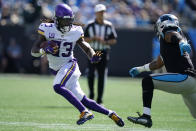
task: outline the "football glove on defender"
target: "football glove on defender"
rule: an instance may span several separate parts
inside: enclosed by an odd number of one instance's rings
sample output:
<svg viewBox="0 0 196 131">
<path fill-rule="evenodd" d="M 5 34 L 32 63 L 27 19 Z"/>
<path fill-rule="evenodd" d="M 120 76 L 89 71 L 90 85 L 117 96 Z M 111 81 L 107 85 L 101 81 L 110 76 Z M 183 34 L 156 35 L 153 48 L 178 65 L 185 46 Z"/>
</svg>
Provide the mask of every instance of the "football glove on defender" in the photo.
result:
<svg viewBox="0 0 196 131">
<path fill-rule="evenodd" d="M 180 42 L 179 46 L 180 48 L 181 55 L 185 54 L 183 53 L 186 52 L 190 54 L 192 50 L 190 44 L 184 42 Z"/>
<path fill-rule="evenodd" d="M 142 72 L 146 71 L 150 71 L 149 64 L 145 64 L 144 66 L 135 67 L 129 70 L 129 74 L 133 77 L 135 77 L 141 73 Z"/>
<path fill-rule="evenodd" d="M 101 55 L 102 55 L 101 51 L 97 51 L 93 56 L 91 59 L 91 63 L 98 63 L 101 59 Z"/>
<path fill-rule="evenodd" d="M 138 69 L 138 67 L 135 67 L 129 70 L 129 75 L 130 73 L 131 77 L 134 77 L 141 73 Z"/>
</svg>

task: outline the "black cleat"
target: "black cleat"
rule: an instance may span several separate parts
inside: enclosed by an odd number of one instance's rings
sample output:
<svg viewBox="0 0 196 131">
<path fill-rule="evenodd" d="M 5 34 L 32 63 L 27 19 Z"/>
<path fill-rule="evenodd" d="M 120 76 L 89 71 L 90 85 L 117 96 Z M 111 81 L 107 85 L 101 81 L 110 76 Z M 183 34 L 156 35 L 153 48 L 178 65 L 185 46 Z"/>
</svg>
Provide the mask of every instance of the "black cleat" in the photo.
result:
<svg viewBox="0 0 196 131">
<path fill-rule="evenodd" d="M 144 114 L 142 115 L 141 116 L 139 112 L 137 112 L 139 116 L 140 117 L 130 117 L 132 116 L 127 117 L 128 120 L 134 123 L 142 125 L 146 127 L 151 128 L 152 126 L 152 120 L 150 116 Z"/>
<path fill-rule="evenodd" d="M 114 112 L 112 112 L 109 116 L 118 126 L 123 127 L 124 125 L 124 123 L 122 119 Z"/>
</svg>

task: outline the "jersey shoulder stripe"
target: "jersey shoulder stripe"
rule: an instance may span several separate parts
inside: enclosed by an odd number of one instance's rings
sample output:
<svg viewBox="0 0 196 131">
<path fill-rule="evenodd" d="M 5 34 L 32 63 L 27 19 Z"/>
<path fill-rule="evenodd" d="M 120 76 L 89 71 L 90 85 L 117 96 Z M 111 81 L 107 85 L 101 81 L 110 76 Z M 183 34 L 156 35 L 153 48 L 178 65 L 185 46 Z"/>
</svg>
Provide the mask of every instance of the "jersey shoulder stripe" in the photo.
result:
<svg viewBox="0 0 196 131">
<path fill-rule="evenodd" d="M 38 29 L 38 33 L 41 35 L 44 35 L 44 31 L 40 29 Z"/>
<path fill-rule="evenodd" d="M 54 23 L 42 23 L 39 25 L 38 32 L 38 33 L 45 36 L 46 35 L 46 31 L 47 32 L 53 28 L 54 27 Z"/>
</svg>

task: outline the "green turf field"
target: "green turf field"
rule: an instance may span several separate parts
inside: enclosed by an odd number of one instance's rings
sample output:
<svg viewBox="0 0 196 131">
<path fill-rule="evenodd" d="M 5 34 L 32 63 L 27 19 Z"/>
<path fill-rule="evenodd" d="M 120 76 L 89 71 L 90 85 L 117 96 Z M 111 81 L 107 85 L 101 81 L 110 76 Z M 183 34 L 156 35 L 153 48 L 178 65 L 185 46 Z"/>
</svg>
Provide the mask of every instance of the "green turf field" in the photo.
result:
<svg viewBox="0 0 196 131">
<path fill-rule="evenodd" d="M 92 131 L 109 131 L 125 131 L 196 131 L 196 120 L 193 119 L 189 113 L 182 100 L 181 96 L 177 95 L 173 95 L 159 91 L 155 91 L 152 111 L 153 127 L 149 129 L 142 126 L 130 123 L 126 118 L 130 115 L 137 115 L 136 111 L 142 111 L 141 90 L 141 79 L 121 78 L 108 78 L 108 79 L 104 96 L 104 103 L 105 107 L 115 110 L 125 121 L 125 126 L 122 128 L 116 126 L 111 119 L 106 116 L 94 112 L 95 118 L 81 126 L 75 125 L 79 117 L 79 112 L 61 96 L 54 93 L 52 86 L 53 80 L 53 76 L 45 77 L 47 76 L 27 75 L 10 75 L 0 74 L 0 131 L 38 131 L 43 130 L 56 131 L 60 130 L 73 131 L 85 130 Z M 82 77 L 80 81 L 82 89 L 88 94 L 87 83 L 86 78 Z"/>
</svg>

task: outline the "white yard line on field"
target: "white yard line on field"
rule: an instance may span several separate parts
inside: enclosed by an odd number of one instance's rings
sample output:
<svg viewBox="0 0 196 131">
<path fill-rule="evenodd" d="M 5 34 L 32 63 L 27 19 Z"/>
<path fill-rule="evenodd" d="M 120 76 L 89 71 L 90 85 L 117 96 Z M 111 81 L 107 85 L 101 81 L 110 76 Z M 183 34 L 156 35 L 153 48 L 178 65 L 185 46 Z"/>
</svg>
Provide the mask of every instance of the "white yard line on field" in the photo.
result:
<svg viewBox="0 0 196 131">
<path fill-rule="evenodd" d="M 32 127 L 42 128 L 51 129 L 61 129 L 78 130 L 102 130 L 106 131 L 110 130 L 115 131 L 120 131 L 118 130 L 123 131 L 168 131 L 170 130 L 160 129 L 154 129 L 150 128 L 152 129 L 145 128 L 141 129 L 142 128 L 131 128 L 125 127 L 121 128 L 116 126 L 117 125 L 111 124 L 87 124 L 79 126 L 71 124 L 56 123 L 54 124 L 41 123 L 31 122 L 6 122 L 0 121 L 0 125 L 9 126 L 15 126 Z M 1 126 L 0 128 L 1 130 Z"/>
</svg>

